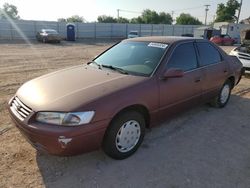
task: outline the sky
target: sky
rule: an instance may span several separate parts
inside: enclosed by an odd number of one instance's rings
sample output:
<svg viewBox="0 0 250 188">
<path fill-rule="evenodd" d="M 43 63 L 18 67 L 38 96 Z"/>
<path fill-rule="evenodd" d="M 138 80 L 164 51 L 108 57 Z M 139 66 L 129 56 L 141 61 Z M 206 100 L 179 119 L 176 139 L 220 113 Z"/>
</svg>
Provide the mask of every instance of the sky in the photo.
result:
<svg viewBox="0 0 250 188">
<path fill-rule="evenodd" d="M 204 23 L 205 17 L 205 9 L 204 5 L 208 4 L 210 5 L 208 13 L 208 23 L 213 21 L 218 3 L 226 3 L 228 0 L 125 0 L 72 0 L 68 1 L 56 0 L 44 0 L 40 1 L 30 0 L 0 0 L 0 8 L 5 3 L 14 4 L 18 8 L 20 19 L 31 20 L 38 20 L 55 21 L 59 18 L 65 18 L 69 17 L 73 15 L 78 15 L 84 17 L 86 21 L 91 22 L 96 21 L 99 15 L 107 15 L 117 17 L 117 9 L 121 9 L 120 14 L 121 17 L 130 18 L 139 16 L 141 12 L 145 9 L 149 9 L 154 10 L 157 12 L 166 12 L 171 14 L 173 10 L 173 14 L 175 19 L 181 12 L 188 13 L 197 18 Z M 239 20 L 249 17 L 250 13 L 247 9 L 247 7 L 250 7 L 250 0 L 243 0 L 242 12 Z M 133 11 L 131 12 L 125 12 L 127 11 Z"/>
</svg>

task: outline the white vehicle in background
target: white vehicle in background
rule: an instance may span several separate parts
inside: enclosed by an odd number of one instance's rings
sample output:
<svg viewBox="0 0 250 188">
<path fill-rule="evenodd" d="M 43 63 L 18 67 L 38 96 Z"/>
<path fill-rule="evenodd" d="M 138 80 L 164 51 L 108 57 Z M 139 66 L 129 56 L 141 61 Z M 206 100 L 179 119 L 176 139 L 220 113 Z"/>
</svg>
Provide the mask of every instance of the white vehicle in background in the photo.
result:
<svg viewBox="0 0 250 188">
<path fill-rule="evenodd" d="M 234 48 L 230 53 L 230 55 L 233 55 L 238 57 L 238 58 L 241 62 L 242 63 L 245 70 L 250 71 L 250 29 L 246 29 L 241 31 L 241 46 Z"/>
<path fill-rule="evenodd" d="M 139 35 L 138 31 L 130 31 L 127 38 L 134 38 L 139 37 Z"/>
<path fill-rule="evenodd" d="M 243 68 L 244 66 L 245 70 L 250 71 L 250 51 L 246 50 L 249 48 L 245 47 L 239 46 L 241 47 L 238 47 L 234 49 L 230 52 L 230 56 L 231 55 L 237 56 L 239 60 L 240 60 L 243 65 Z"/>
</svg>

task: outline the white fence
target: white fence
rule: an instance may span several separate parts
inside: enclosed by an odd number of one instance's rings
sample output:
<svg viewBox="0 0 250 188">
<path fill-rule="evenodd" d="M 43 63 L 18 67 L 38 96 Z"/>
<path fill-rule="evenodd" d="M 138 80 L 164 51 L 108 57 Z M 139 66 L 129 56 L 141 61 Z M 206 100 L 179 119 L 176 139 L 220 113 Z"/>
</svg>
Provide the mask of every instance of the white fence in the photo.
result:
<svg viewBox="0 0 250 188">
<path fill-rule="evenodd" d="M 129 31 L 135 30 L 138 31 L 140 36 L 150 36 L 154 35 L 155 36 L 159 35 L 170 36 L 180 36 L 183 34 L 193 34 L 195 28 L 200 27 L 196 25 L 174 25 L 152 24 L 130 24 L 108 23 L 75 23 L 76 37 L 79 38 L 126 38 Z M 62 22 L 33 21 L 27 21 L 21 20 L 15 21 L 11 23 L 6 20 L 0 20 L 0 39 L 19 39 L 23 38 L 22 35 L 26 36 L 29 39 L 34 39 L 37 32 L 42 29 L 54 29 L 58 31 L 62 36 L 66 38 L 66 23 Z"/>
</svg>

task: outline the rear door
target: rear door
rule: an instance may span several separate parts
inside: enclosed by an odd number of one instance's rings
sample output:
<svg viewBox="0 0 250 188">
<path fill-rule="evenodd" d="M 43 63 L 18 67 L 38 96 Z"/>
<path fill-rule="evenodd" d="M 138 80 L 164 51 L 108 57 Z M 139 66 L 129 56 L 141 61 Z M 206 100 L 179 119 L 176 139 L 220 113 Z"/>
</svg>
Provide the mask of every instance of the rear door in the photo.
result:
<svg viewBox="0 0 250 188">
<path fill-rule="evenodd" d="M 159 80 L 160 94 L 160 115 L 165 116 L 180 110 L 188 106 L 195 104 L 199 102 L 202 91 L 201 92 L 201 87 L 203 79 L 202 80 L 203 75 L 201 71 L 198 67 L 197 57 L 193 42 L 187 42 L 178 45 L 174 50 L 171 56 L 166 65 L 166 70 L 170 68 L 178 68 L 184 70 L 184 76 L 175 78 L 168 78 L 165 80 Z"/>
<path fill-rule="evenodd" d="M 218 49 L 208 42 L 196 42 L 196 46 L 197 46 L 200 68 L 203 72 L 204 74 L 204 81 L 202 85 L 203 98 L 205 99 L 209 99 L 217 95 L 220 89 L 226 80 L 229 70 L 228 64 L 223 59 Z"/>
</svg>

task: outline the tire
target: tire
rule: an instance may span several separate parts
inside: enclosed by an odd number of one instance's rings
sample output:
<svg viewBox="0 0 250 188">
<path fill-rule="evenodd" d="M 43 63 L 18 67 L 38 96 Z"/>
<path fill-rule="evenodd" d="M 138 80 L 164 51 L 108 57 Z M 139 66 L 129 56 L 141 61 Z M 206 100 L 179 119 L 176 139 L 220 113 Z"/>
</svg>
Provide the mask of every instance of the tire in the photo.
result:
<svg viewBox="0 0 250 188">
<path fill-rule="evenodd" d="M 142 114 L 139 113 L 135 111 L 129 111 L 121 114 L 113 120 L 112 121 L 105 134 L 103 142 L 103 149 L 105 153 L 109 156 L 114 159 L 118 159 L 119 160 L 124 159 L 132 155 L 138 149 L 142 142 L 145 134 L 145 120 Z"/>
<path fill-rule="evenodd" d="M 210 104 L 215 107 L 221 108 L 225 107 L 228 102 L 230 98 L 232 86 L 232 84 L 228 79 L 223 85 L 219 92 L 218 96 L 217 96 L 212 100 Z"/>
<path fill-rule="evenodd" d="M 47 42 L 46 38 L 42 38 L 42 42 L 45 43 Z"/>
</svg>

